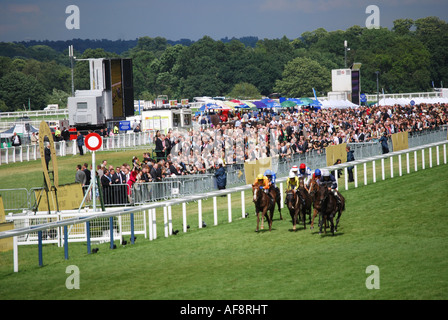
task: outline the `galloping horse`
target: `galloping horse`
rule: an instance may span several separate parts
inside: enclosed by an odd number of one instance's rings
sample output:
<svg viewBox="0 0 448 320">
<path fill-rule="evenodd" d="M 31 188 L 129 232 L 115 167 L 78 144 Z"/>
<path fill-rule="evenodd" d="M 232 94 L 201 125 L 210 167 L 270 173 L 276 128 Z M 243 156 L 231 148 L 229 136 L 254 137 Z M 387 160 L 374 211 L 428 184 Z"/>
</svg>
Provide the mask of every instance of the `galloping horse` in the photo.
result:
<svg viewBox="0 0 448 320">
<path fill-rule="evenodd" d="M 334 196 L 331 192 L 326 185 L 320 185 L 316 195 L 316 199 L 320 205 L 320 218 L 319 216 L 320 224 L 320 229 L 319 234 L 323 233 L 322 232 L 322 228 L 325 224 L 324 232 L 326 233 L 326 223 L 327 219 L 330 220 L 332 234 L 337 231 L 337 227 L 343 210 L 345 210 L 345 199 L 340 193 L 339 196 L 342 202 L 339 204 Z M 337 212 L 338 216 L 336 221 L 336 225 L 334 225 L 334 218 Z"/>
<path fill-rule="evenodd" d="M 314 229 L 314 220 L 317 214 L 320 210 L 320 204 L 318 200 L 317 199 L 317 192 L 319 188 L 319 186 L 316 180 L 317 179 L 312 178 L 310 182 L 309 194 L 311 198 L 311 200 L 313 204 L 313 216 L 312 216 L 310 229 Z M 319 222 L 318 226 L 320 226 L 321 221 L 319 216 Z"/>
<path fill-rule="evenodd" d="M 300 200 L 304 200 L 304 204 L 303 206 L 301 202 L 301 215 L 305 226 L 305 216 L 308 215 L 309 217 L 309 222 L 311 225 L 311 214 L 312 198 L 308 191 L 306 190 L 303 177 L 300 177 L 299 180 L 299 189 L 298 187 L 299 192 L 299 196 Z"/>
<path fill-rule="evenodd" d="M 293 228 L 294 232 L 296 230 L 296 226 L 299 210 L 300 212 L 300 205 L 298 197 L 295 191 L 293 190 L 288 190 L 286 193 L 286 203 L 290 213 L 292 220 Z"/>
<path fill-rule="evenodd" d="M 265 214 L 269 225 L 269 232 L 272 228 L 272 222 L 273 214 L 275 206 L 275 202 L 271 201 L 270 197 L 262 190 L 256 185 L 252 185 L 253 196 L 253 200 L 255 207 L 257 218 L 257 227 L 255 231 L 257 232 L 259 231 L 260 211 L 262 214 L 261 229 L 264 229 L 263 221 Z M 266 213 L 269 209 L 269 214 Z"/>
</svg>

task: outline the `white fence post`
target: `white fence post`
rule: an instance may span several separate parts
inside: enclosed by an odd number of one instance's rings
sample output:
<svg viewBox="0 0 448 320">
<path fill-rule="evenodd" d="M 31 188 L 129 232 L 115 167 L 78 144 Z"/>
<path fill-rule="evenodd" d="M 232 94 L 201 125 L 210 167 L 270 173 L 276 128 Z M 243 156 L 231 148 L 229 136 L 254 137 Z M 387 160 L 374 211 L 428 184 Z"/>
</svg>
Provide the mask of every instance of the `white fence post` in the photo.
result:
<svg viewBox="0 0 448 320">
<path fill-rule="evenodd" d="M 13 256 L 14 272 L 18 272 L 18 238 L 19 237 L 15 236 L 13 238 Z"/>
<path fill-rule="evenodd" d="M 422 169 L 425 169 L 425 162 L 424 149 L 422 149 Z"/>
<path fill-rule="evenodd" d="M 198 226 L 200 230 L 202 227 L 202 199 L 199 199 L 198 202 Z"/>
<path fill-rule="evenodd" d="M 429 151 L 429 167 L 432 168 L 432 149 L 430 146 Z"/>
<path fill-rule="evenodd" d="M 241 202 L 242 214 L 242 218 L 245 218 L 245 193 L 244 191 L 245 190 L 241 191 Z"/>
<path fill-rule="evenodd" d="M 440 159 L 439 150 L 439 146 L 436 146 L 436 158 L 437 166 L 441 165 L 440 164 Z"/>
<path fill-rule="evenodd" d="M 367 185 L 367 163 L 364 163 L 363 165 L 364 169 L 363 167 L 364 171 L 364 185 Z"/>
<path fill-rule="evenodd" d="M 373 175 L 373 183 L 376 183 L 376 169 L 375 160 L 372 161 Z"/>
<path fill-rule="evenodd" d="M 409 158 L 410 160 L 409 156 L 409 152 L 407 152 L 406 155 L 406 160 L 407 172 L 409 175 L 410 171 L 410 163 L 408 162 L 410 162 Z"/>
<path fill-rule="evenodd" d="M 156 208 L 152 209 L 152 222 L 153 234 L 153 238 L 154 240 L 157 239 L 157 233 L 156 216 L 156 209 L 154 209 Z"/>
<path fill-rule="evenodd" d="M 418 169 L 418 162 L 417 157 L 418 159 L 417 152 L 418 151 L 414 151 L 414 168 L 416 173 Z"/>
<path fill-rule="evenodd" d="M 447 164 L 447 155 L 446 148 L 446 144 L 443 145 L 444 160 L 444 164 Z"/>
<path fill-rule="evenodd" d="M 354 180 L 355 188 L 359 187 L 358 186 L 358 182 L 357 171 L 357 165 L 354 165 Z"/>
<path fill-rule="evenodd" d="M 229 223 L 232 222 L 232 213 L 231 198 L 231 194 L 229 193 L 227 194 L 228 206 L 228 219 Z"/>
<path fill-rule="evenodd" d="M 183 231 L 184 233 L 187 232 L 187 218 L 186 207 L 186 203 L 184 202 L 182 203 L 183 225 Z"/>
<path fill-rule="evenodd" d="M 147 211 L 148 217 L 148 224 L 149 236 L 149 240 L 152 241 L 154 239 L 153 234 L 153 224 L 152 226 L 153 220 L 152 213 L 152 209 L 148 209 Z"/>
<path fill-rule="evenodd" d="M 344 174 L 345 186 L 345 190 L 348 190 L 348 170 L 346 166 L 344 169 Z"/>
<path fill-rule="evenodd" d="M 172 225 L 172 206 L 168 206 L 168 225 L 169 235 L 172 235 L 173 228 Z"/>
<path fill-rule="evenodd" d="M 394 175 L 393 164 L 393 156 L 391 156 L 390 159 L 390 165 L 391 177 L 392 179 Z"/>
<path fill-rule="evenodd" d="M 280 208 L 283 209 L 284 207 L 283 192 L 283 183 L 280 183 Z"/>
<path fill-rule="evenodd" d="M 167 208 L 165 205 L 163 208 L 164 223 L 164 227 L 165 237 L 168 237 L 168 223 L 167 212 Z"/>
<path fill-rule="evenodd" d="M 217 198 L 215 195 L 213 198 L 213 209 L 214 221 L 214 225 L 218 225 L 217 208 Z"/>
</svg>

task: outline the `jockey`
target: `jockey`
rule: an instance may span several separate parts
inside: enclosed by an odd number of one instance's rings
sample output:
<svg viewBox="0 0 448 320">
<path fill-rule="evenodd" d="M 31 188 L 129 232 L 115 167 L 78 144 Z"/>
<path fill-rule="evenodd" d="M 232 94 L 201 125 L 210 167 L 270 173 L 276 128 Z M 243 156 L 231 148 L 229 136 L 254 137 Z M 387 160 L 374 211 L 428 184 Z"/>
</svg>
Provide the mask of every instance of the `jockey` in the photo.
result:
<svg viewBox="0 0 448 320">
<path fill-rule="evenodd" d="M 274 171 L 267 169 L 264 174 L 267 178 L 269 182 L 269 191 L 271 188 L 275 190 L 277 199 L 280 195 L 280 191 L 278 187 L 276 185 L 276 175 Z"/>
<path fill-rule="evenodd" d="M 303 177 L 304 179 L 305 188 L 307 189 L 308 192 L 311 176 L 312 176 L 312 172 L 310 168 L 308 167 L 303 163 L 301 163 L 299 169 L 298 178 L 299 178 Z"/>
<path fill-rule="evenodd" d="M 268 178 L 270 186 L 271 186 L 275 188 L 277 186 L 275 185 L 276 179 L 276 174 L 272 171 L 268 169 L 267 169 L 264 174 L 264 176 L 266 176 Z"/>
<path fill-rule="evenodd" d="M 294 175 L 297 176 L 298 176 L 299 172 L 298 171 L 298 167 L 295 165 L 291 168 L 290 173 L 296 174 Z"/>
<path fill-rule="evenodd" d="M 297 190 L 299 186 L 299 181 L 296 175 L 292 172 L 290 172 L 288 178 L 286 182 L 286 191 L 292 190 L 297 191 Z"/>
<path fill-rule="evenodd" d="M 322 177 L 320 180 L 320 184 L 322 184 L 328 187 L 335 197 L 336 201 L 337 199 L 338 204 L 341 204 L 341 200 L 338 194 L 337 188 L 338 186 L 335 178 L 328 170 L 324 169 L 322 171 Z"/>
<path fill-rule="evenodd" d="M 320 181 L 322 177 L 321 172 L 321 170 L 320 169 L 316 169 L 314 173 L 313 174 L 312 179 L 316 181 L 319 186 L 320 182 Z"/>
<path fill-rule="evenodd" d="M 254 182 L 254 185 L 264 189 L 267 193 L 269 189 L 269 182 L 268 178 L 263 175 L 264 174 L 259 174 Z"/>
</svg>

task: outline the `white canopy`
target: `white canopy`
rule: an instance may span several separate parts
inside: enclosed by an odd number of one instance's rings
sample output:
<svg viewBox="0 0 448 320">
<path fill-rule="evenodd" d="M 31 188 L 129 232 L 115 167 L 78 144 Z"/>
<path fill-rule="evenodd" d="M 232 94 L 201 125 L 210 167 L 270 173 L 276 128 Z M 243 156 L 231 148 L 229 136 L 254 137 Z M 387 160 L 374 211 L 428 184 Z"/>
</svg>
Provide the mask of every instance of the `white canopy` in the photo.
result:
<svg viewBox="0 0 448 320">
<path fill-rule="evenodd" d="M 348 100 L 323 100 L 325 101 L 320 101 L 322 105 L 321 107 L 322 109 L 333 108 L 341 109 L 352 108 L 356 108 L 359 106 L 355 104 Z"/>
<path fill-rule="evenodd" d="M 38 132 L 38 130 L 31 125 L 28 126 L 29 131 L 27 131 L 27 126 L 24 124 L 15 124 L 14 126 L 7 130 L 0 133 L 0 137 L 3 138 L 8 138 L 13 136 L 14 132 L 15 132 L 18 134 L 30 134 L 34 132 Z"/>
<path fill-rule="evenodd" d="M 418 97 L 414 98 L 386 98 L 380 99 L 379 104 L 381 106 L 388 106 L 399 105 L 403 106 L 407 105 L 411 105 L 411 101 L 414 101 L 415 104 L 419 104 L 423 103 L 425 104 L 444 103 L 448 103 L 448 98 L 439 97 L 425 98 L 421 98 Z"/>
</svg>

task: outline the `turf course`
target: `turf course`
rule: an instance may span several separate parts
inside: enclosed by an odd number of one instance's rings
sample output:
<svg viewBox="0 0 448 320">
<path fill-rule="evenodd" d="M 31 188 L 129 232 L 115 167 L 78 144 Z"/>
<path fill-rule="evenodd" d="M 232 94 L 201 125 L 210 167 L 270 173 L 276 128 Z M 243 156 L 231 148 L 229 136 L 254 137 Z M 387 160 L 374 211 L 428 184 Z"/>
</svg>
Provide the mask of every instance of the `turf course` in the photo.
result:
<svg viewBox="0 0 448 320">
<path fill-rule="evenodd" d="M 38 267 L 37 246 L 19 246 L 19 273 L 13 273 L 12 252 L 0 253 L 0 299 L 10 300 L 19 299 L 139 299 L 162 300 L 230 300 L 370 299 L 448 299 L 448 293 L 448 190 L 448 167 L 443 165 L 342 192 L 347 200 L 347 208 L 344 213 L 336 236 L 319 236 L 316 229 L 292 232 L 289 214 L 283 210 L 284 221 L 280 221 L 276 211 L 272 232 L 266 231 L 255 233 L 256 220 L 248 191 L 245 211 L 251 213 L 247 219 L 234 219 L 232 223 L 220 222 L 218 226 L 210 225 L 203 229 L 192 228 L 189 232 L 166 238 L 160 235 L 153 241 L 139 237 L 135 245 L 119 246 L 116 250 L 109 250 L 109 243 L 98 245 L 98 254 L 87 255 L 85 244 L 70 244 L 70 260 L 64 260 L 63 248 L 52 245 L 44 245 L 44 267 Z M 76 265 L 80 271 L 80 289 L 66 289 L 68 275 L 65 268 L 70 265 Z M 369 276 L 365 269 L 371 265 L 379 266 L 380 289 L 366 289 L 366 280 Z M 219 216 L 227 216 L 226 198 L 221 198 Z M 241 213 L 236 195 L 235 205 L 236 217 Z"/>
</svg>

